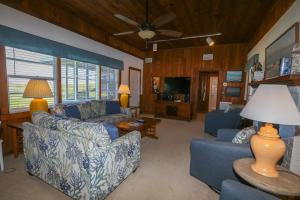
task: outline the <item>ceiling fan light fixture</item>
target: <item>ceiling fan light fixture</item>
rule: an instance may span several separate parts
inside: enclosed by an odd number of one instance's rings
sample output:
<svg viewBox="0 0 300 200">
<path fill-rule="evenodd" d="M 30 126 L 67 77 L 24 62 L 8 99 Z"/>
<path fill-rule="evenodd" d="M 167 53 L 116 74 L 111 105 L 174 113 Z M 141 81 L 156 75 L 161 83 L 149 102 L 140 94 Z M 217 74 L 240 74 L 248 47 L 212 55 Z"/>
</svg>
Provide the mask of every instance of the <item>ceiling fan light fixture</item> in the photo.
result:
<svg viewBox="0 0 300 200">
<path fill-rule="evenodd" d="M 156 33 L 154 31 L 150 30 L 142 30 L 138 32 L 138 35 L 143 39 L 150 39 L 154 37 Z"/>
<path fill-rule="evenodd" d="M 207 37 L 206 39 L 206 43 L 207 42 L 209 46 L 213 46 L 215 43 L 215 42 L 211 37 Z"/>
</svg>

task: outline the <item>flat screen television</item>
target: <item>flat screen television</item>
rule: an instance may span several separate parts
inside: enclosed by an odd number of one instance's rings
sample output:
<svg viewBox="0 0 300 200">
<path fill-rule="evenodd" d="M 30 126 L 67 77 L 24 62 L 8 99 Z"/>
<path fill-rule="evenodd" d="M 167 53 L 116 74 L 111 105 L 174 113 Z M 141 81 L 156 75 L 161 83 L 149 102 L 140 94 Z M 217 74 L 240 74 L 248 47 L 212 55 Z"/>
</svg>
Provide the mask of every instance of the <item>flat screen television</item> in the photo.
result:
<svg viewBox="0 0 300 200">
<path fill-rule="evenodd" d="M 189 77 L 166 77 L 164 80 L 164 92 L 170 94 L 190 94 L 190 86 L 191 78 Z"/>
<path fill-rule="evenodd" d="M 226 76 L 226 82 L 242 82 L 242 71 L 227 71 Z"/>
</svg>

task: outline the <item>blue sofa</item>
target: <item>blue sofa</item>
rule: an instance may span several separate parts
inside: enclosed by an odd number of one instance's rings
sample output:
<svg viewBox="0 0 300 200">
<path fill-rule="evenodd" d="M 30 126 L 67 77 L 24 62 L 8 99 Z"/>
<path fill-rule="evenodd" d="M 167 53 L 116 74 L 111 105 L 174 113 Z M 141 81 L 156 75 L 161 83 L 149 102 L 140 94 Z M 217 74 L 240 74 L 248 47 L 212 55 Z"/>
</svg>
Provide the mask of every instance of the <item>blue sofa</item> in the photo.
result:
<svg viewBox="0 0 300 200">
<path fill-rule="evenodd" d="M 241 109 L 239 108 L 237 108 L 224 113 L 224 110 L 217 110 L 207 113 L 205 116 L 204 131 L 214 136 L 217 136 L 218 129 L 236 129 L 240 128 L 241 119 L 240 115 Z"/>
<path fill-rule="evenodd" d="M 56 116 L 66 118 L 75 118 L 86 122 L 105 123 L 103 122 L 114 124 L 114 125 L 119 122 L 128 120 L 132 118 L 132 115 L 129 108 L 124 108 L 126 109 L 120 107 L 119 101 L 99 100 L 93 100 L 85 102 L 80 102 L 65 104 L 58 104 L 54 106 L 54 107 L 50 109 L 51 113 Z"/>
</svg>

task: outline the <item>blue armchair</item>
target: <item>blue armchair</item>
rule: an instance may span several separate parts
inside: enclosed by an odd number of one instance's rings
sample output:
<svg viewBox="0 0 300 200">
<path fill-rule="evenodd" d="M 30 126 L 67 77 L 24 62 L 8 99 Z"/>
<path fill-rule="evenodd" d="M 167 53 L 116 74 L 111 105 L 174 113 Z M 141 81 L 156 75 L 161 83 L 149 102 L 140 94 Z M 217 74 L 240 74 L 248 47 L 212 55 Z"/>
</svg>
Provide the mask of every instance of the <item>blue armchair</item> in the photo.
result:
<svg viewBox="0 0 300 200">
<path fill-rule="evenodd" d="M 271 195 L 263 192 L 254 188 L 250 187 L 236 181 L 232 180 L 226 180 L 222 182 L 222 188 L 220 196 L 220 200 L 242 200 L 240 199 L 247 200 L 251 200 L 255 199 L 264 200 L 280 200 L 274 196 Z"/>
<path fill-rule="evenodd" d="M 253 157 L 250 146 L 247 144 L 234 144 L 230 142 L 239 130 L 237 129 L 219 129 L 216 140 L 193 139 L 190 146 L 191 155 L 190 170 L 190 175 L 202 181 L 217 191 L 220 191 L 220 200 L 241 200 L 239 199 L 248 200 L 256 199 L 265 200 L 278 200 L 278 198 L 241 183 L 244 182 L 234 171 L 233 166 L 233 162 L 238 159 L 246 157 Z"/>
<path fill-rule="evenodd" d="M 190 149 L 191 153 L 190 170 L 190 175 L 200 180 L 218 191 L 222 190 L 221 189 L 222 181 L 228 179 L 243 181 L 235 173 L 233 169 L 233 162 L 238 159 L 246 157 L 254 157 L 248 144 L 235 144 L 231 143 L 232 138 L 233 138 L 238 130 L 219 129 L 216 140 L 194 139 L 191 142 Z"/>
<path fill-rule="evenodd" d="M 240 127 L 241 117 L 240 118 L 240 113 L 241 109 L 237 109 L 224 113 L 224 111 L 222 110 L 217 110 L 207 113 L 205 117 L 204 131 L 214 136 L 216 136 L 218 131 L 218 129 L 236 129 Z"/>
</svg>

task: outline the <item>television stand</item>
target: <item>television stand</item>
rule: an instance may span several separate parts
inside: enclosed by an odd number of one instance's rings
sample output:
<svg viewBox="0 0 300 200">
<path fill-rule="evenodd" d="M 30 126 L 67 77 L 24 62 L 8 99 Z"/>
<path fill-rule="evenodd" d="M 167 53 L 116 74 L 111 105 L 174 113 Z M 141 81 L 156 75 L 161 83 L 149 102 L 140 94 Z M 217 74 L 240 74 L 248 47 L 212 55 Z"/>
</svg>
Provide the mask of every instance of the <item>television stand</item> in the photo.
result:
<svg viewBox="0 0 300 200">
<path fill-rule="evenodd" d="M 155 117 L 169 118 L 172 119 L 183 120 L 190 121 L 191 119 L 191 103 L 187 102 L 180 102 L 168 101 L 159 100 L 155 101 Z"/>
</svg>

